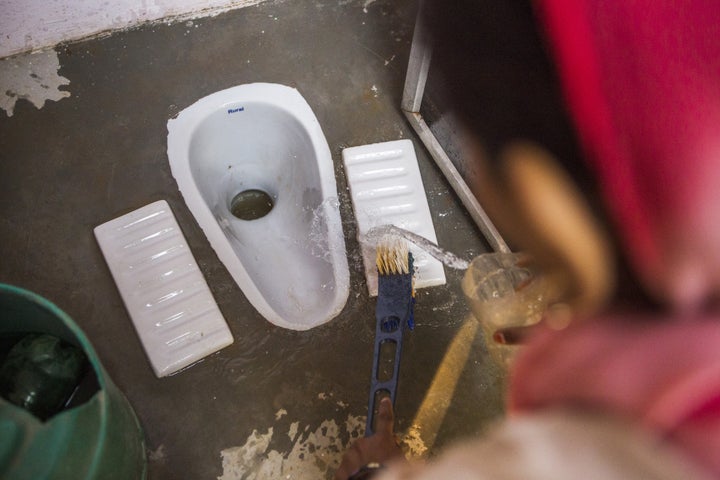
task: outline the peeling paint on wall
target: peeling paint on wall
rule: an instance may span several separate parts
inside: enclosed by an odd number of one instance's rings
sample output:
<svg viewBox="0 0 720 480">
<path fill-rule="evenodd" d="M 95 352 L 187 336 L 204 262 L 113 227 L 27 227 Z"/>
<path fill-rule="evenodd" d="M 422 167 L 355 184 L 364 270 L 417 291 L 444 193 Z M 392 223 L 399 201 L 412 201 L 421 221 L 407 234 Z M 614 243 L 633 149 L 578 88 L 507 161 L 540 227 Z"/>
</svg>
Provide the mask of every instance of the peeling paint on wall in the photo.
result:
<svg viewBox="0 0 720 480">
<path fill-rule="evenodd" d="M 0 18 L 0 58 L 24 52 L 51 47 L 63 42 L 72 41 L 94 36 L 114 30 L 130 28 L 140 24 L 167 18 L 182 19 L 196 18 L 215 15 L 230 10 L 259 4 L 266 0 L 91 0 L 0 0 L 2 14 Z"/>
<path fill-rule="evenodd" d="M 12 116 L 16 102 L 20 99 L 26 99 L 39 109 L 43 107 L 47 101 L 57 101 L 72 96 L 68 90 L 60 90 L 60 87 L 70 84 L 70 80 L 58 74 L 60 66 L 57 53 L 53 50 L 31 53 L 0 60 L 0 106 L 8 116 Z"/>
</svg>

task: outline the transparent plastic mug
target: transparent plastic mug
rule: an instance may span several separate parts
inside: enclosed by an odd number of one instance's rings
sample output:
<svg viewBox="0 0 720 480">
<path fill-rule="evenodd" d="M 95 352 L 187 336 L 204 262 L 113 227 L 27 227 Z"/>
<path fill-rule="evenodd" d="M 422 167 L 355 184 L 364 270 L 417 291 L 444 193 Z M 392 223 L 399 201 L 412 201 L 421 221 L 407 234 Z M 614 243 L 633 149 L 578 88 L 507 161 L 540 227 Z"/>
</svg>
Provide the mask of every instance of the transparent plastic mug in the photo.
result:
<svg viewBox="0 0 720 480">
<path fill-rule="evenodd" d="M 548 284 L 531 264 L 527 255 L 516 253 L 492 253 L 478 256 L 471 263 L 462 281 L 462 288 L 474 315 L 483 330 L 486 345 L 491 356 L 504 368 L 508 368 L 520 347 L 516 345 L 501 343 L 496 340 L 496 332 L 511 327 L 525 327 L 540 322 L 548 302 Z"/>
</svg>

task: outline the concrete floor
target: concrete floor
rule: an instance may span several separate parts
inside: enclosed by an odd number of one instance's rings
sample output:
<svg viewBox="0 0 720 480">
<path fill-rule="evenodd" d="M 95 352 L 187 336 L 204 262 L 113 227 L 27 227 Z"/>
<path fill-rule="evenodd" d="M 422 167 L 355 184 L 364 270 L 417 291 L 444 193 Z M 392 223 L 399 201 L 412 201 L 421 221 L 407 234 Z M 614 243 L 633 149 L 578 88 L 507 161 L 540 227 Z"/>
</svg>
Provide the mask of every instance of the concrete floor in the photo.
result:
<svg viewBox="0 0 720 480">
<path fill-rule="evenodd" d="M 0 281 L 30 289 L 52 300 L 73 317 L 93 343 L 107 371 L 131 402 L 146 432 L 149 479 L 210 478 L 329 478 L 350 438 L 363 433 L 374 335 L 374 300 L 368 297 L 341 156 L 343 147 L 406 138 L 413 140 L 440 245 L 469 260 L 488 248 L 398 108 L 416 13 L 415 0 L 341 1 L 336 0 L 270 1 L 210 18 L 148 26 L 57 48 L 61 75 L 70 80 L 69 97 L 38 108 L 19 100 L 12 118 L 0 114 Z M 204 95 L 235 85 L 258 81 L 295 86 L 313 109 L 327 137 L 334 161 L 351 277 L 351 293 L 344 311 L 328 324 L 303 333 L 273 327 L 252 308 L 217 257 L 185 205 L 170 172 L 166 155 L 166 121 Z M 93 227 L 158 199 L 168 200 L 235 338 L 236 343 L 173 377 L 158 380 L 153 374 L 93 235 Z M 396 422 L 410 454 L 433 454 L 453 440 L 477 433 L 502 412 L 500 386 L 504 377 L 491 362 L 459 289 L 462 272 L 446 268 L 447 285 L 419 291 L 416 307 L 416 330 L 405 338 Z M 447 361 L 435 379 L 448 350 Z"/>
</svg>

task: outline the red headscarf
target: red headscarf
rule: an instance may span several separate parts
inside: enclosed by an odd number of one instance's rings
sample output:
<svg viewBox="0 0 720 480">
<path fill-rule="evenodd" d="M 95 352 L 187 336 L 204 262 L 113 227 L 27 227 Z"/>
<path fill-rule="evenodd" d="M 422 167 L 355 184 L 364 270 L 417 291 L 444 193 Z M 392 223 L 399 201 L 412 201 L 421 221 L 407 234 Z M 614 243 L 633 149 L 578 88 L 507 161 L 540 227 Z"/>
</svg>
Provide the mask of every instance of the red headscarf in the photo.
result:
<svg viewBox="0 0 720 480">
<path fill-rule="evenodd" d="M 627 418 L 674 442 L 700 464 L 720 476 L 720 317 L 716 314 L 697 315 L 707 298 L 720 290 L 720 188 L 720 9 L 715 1 L 680 0 L 671 2 L 652 0 L 601 1 L 597 0 L 537 0 L 537 5 L 561 78 L 567 102 L 588 161 L 597 177 L 629 258 L 647 288 L 674 309 L 665 322 L 636 323 L 622 317 L 573 325 L 563 332 L 546 332 L 532 339 L 514 366 L 509 398 L 511 412 L 563 406 L 597 409 Z"/>
<path fill-rule="evenodd" d="M 630 259 L 648 289 L 661 299 L 679 307 L 694 308 L 720 280 L 720 197 L 720 9 L 716 1 L 680 0 L 676 1 L 636 0 L 609 2 L 594 0 L 537 0 L 536 4 L 560 75 L 567 102 L 588 161 L 595 172 Z"/>
</svg>

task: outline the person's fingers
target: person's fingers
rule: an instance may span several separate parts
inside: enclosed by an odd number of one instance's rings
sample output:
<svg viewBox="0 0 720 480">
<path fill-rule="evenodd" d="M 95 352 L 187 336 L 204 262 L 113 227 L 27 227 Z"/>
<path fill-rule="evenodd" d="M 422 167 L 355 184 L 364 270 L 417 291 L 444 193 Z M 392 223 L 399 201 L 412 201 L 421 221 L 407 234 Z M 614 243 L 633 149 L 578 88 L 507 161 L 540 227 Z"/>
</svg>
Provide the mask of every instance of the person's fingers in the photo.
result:
<svg viewBox="0 0 720 480">
<path fill-rule="evenodd" d="M 375 435 L 358 439 L 346 452 L 334 476 L 334 480 L 346 480 L 363 466 L 371 462 L 381 463 L 402 454 L 393 434 L 394 428 L 394 417 L 391 398 L 385 397 L 379 402 L 378 413 L 375 419 Z"/>
<path fill-rule="evenodd" d="M 533 325 L 529 326 L 506 327 L 495 331 L 492 338 L 496 343 L 504 345 L 515 345 L 524 344 L 532 334 L 535 331 L 540 327 L 537 325 Z"/>
<path fill-rule="evenodd" d="M 532 325 L 508 327 L 498 329 L 493 335 L 493 339 L 497 344 L 514 345 L 524 344 L 529 341 L 530 337 L 548 329 L 555 330 L 561 330 L 569 326 L 573 318 L 573 314 L 572 310 L 567 304 L 561 303 L 557 303 L 552 305 L 548 306 L 541 319 L 538 323 Z"/>
<path fill-rule="evenodd" d="M 381 399 L 376 419 L 375 432 L 379 434 L 388 434 L 392 436 L 394 429 L 394 416 L 392 404 L 390 397 L 385 397 Z"/>
<path fill-rule="evenodd" d="M 337 480 L 345 480 L 360 469 L 364 465 L 368 462 L 365 443 L 367 442 L 367 438 L 361 438 L 354 443 L 345 453 L 338 469 L 335 474 L 334 479 Z"/>
</svg>

